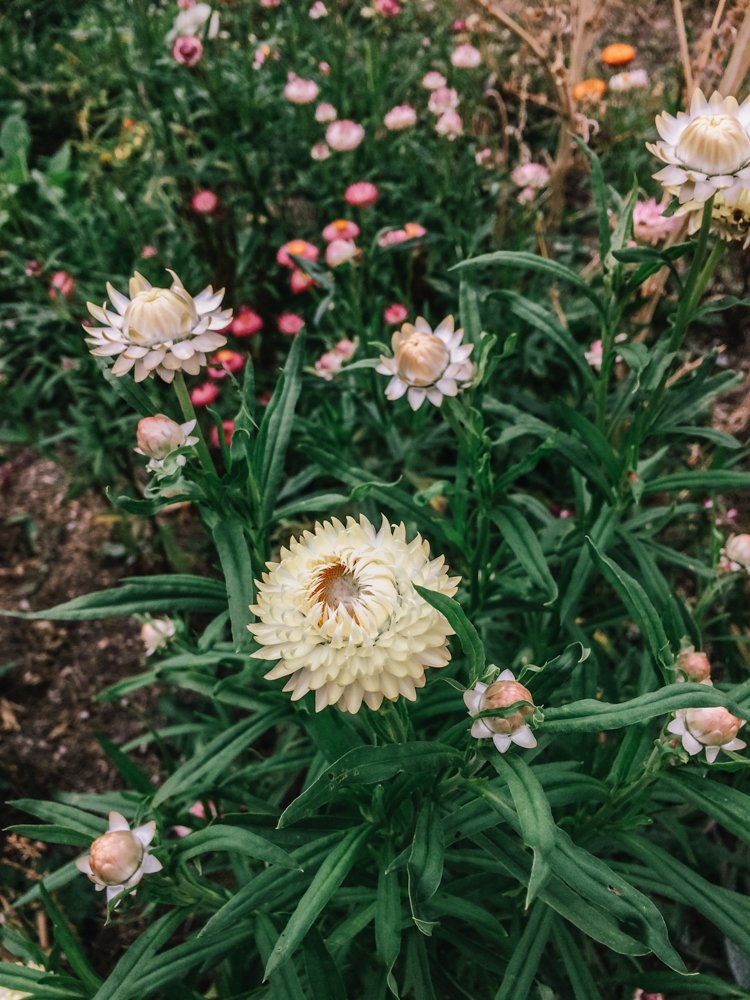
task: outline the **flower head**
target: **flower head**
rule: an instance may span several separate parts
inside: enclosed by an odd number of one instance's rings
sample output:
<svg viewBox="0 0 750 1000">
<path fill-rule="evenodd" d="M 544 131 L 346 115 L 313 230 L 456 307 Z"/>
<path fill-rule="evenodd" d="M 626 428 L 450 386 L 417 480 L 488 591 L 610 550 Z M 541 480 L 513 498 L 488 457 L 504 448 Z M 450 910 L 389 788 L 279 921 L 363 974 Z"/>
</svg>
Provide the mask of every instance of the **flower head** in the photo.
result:
<svg viewBox="0 0 750 1000">
<path fill-rule="evenodd" d="M 331 156 L 331 151 L 325 142 L 315 143 L 311 148 L 310 153 L 311 158 L 316 161 L 323 161 L 327 159 Z"/>
<path fill-rule="evenodd" d="M 358 147 L 366 134 L 363 126 L 351 120 L 342 119 L 330 123 L 325 134 L 326 141 L 329 147 L 336 151 L 350 151 Z"/>
<path fill-rule="evenodd" d="M 442 74 L 437 71 L 428 71 L 421 80 L 422 85 L 425 89 L 433 91 L 445 87 L 447 83 L 446 79 Z"/>
<path fill-rule="evenodd" d="M 469 43 L 458 45 L 452 52 L 450 58 L 452 65 L 457 68 L 475 68 L 479 66 L 482 60 L 481 53 L 477 48 Z"/>
<path fill-rule="evenodd" d="M 715 233 L 722 239 L 728 241 L 742 241 L 744 250 L 750 245 L 750 187 L 728 197 L 728 192 L 720 191 L 715 195 L 712 210 L 711 231 Z M 685 204 L 682 209 L 695 208 L 688 216 L 688 233 L 693 234 L 699 230 L 702 222 L 703 207 L 699 202 Z"/>
<path fill-rule="evenodd" d="M 137 445 L 136 452 L 149 458 L 148 469 L 155 470 L 161 468 L 168 455 L 181 448 L 194 445 L 198 442 L 198 438 L 190 435 L 195 426 L 195 420 L 180 424 L 163 414 L 157 414 L 151 417 L 142 418 L 137 425 Z M 181 455 L 176 458 L 177 465 L 183 465 L 186 458 Z"/>
<path fill-rule="evenodd" d="M 743 568 L 750 571 L 750 534 L 731 535 L 724 548 L 724 553 L 729 560 L 734 564 L 732 568 L 735 569 Z"/>
<path fill-rule="evenodd" d="M 626 43 L 619 42 L 608 45 L 602 50 L 600 58 L 603 64 L 610 67 L 618 67 L 630 64 L 636 58 L 636 51 L 634 47 Z"/>
<path fill-rule="evenodd" d="M 219 396 L 219 388 L 215 383 L 209 381 L 195 387 L 190 394 L 191 403 L 197 407 L 203 407 L 211 405 Z"/>
<path fill-rule="evenodd" d="M 162 870 L 162 864 L 148 852 L 148 848 L 155 834 L 156 824 L 154 820 L 131 831 L 128 822 L 120 813 L 113 811 L 109 813 L 109 827 L 107 832 L 92 842 L 88 855 L 75 860 L 76 867 L 88 876 L 98 891 L 105 890 L 108 902 L 125 890 L 133 889 L 140 881 L 144 873 L 149 874 Z"/>
<path fill-rule="evenodd" d="M 410 104 L 396 105 L 388 111 L 384 117 L 384 124 L 386 128 L 391 131 L 396 131 L 405 129 L 414 126 L 417 120 L 416 110 Z"/>
<path fill-rule="evenodd" d="M 374 8 L 376 12 L 382 16 L 390 17 L 397 16 L 401 11 L 401 6 L 398 2 L 398 0 L 374 0 Z"/>
<path fill-rule="evenodd" d="M 314 20 L 320 19 L 327 16 L 328 11 L 322 0 L 316 0 L 311 6 L 308 12 L 309 17 Z"/>
<path fill-rule="evenodd" d="M 284 97 L 293 104 L 303 105 L 311 103 L 318 97 L 320 89 L 318 85 L 315 81 L 304 79 L 293 73 L 289 73 L 287 82 L 284 88 Z"/>
<path fill-rule="evenodd" d="M 329 267 L 334 268 L 354 259 L 358 254 L 358 249 L 353 240 L 347 239 L 334 239 L 328 245 L 324 256 Z"/>
<path fill-rule="evenodd" d="M 328 123 L 337 119 L 337 110 L 331 103 L 323 102 L 318 104 L 315 111 L 315 120 L 320 123 Z"/>
<path fill-rule="evenodd" d="M 511 178 L 514 184 L 522 188 L 529 187 L 533 189 L 539 189 L 548 185 L 550 180 L 550 172 L 544 164 L 533 162 L 526 163 L 517 165 L 511 173 Z"/>
<path fill-rule="evenodd" d="M 528 717 L 533 714 L 533 698 L 527 688 L 515 680 L 514 674 L 509 670 L 504 670 L 493 684 L 476 683 L 473 690 L 467 690 L 463 697 L 469 713 L 472 717 L 486 710 L 495 709 L 505 709 L 521 701 L 530 702 L 508 716 L 488 716 L 474 721 L 471 728 L 471 735 L 478 739 L 491 738 L 497 750 L 503 754 L 513 743 L 526 748 L 534 748 L 538 742 L 527 722 Z"/>
<path fill-rule="evenodd" d="M 352 184 L 347 187 L 344 197 L 348 204 L 358 207 L 368 207 L 375 203 L 379 194 L 378 188 L 372 183 L 365 181 L 360 181 Z"/>
<path fill-rule="evenodd" d="M 667 166 L 653 175 L 669 193 L 678 197 L 685 211 L 685 203 L 702 204 L 718 191 L 722 191 L 727 199 L 732 200 L 750 185 L 750 98 L 739 105 L 733 96 L 724 98 L 716 91 L 708 101 L 698 88 L 694 93 L 689 112 L 678 112 L 676 117 L 664 112 L 656 117 L 656 126 L 662 140 L 654 144 L 647 143 L 647 148 Z"/>
<path fill-rule="evenodd" d="M 289 336 L 294 336 L 301 330 L 304 325 L 304 319 L 297 314 L 291 313 L 284 313 L 277 319 L 277 328 L 283 334 Z"/>
<path fill-rule="evenodd" d="M 71 299 L 75 292 L 76 282 L 72 275 L 62 269 L 53 273 L 50 283 L 49 291 L 49 295 L 52 300 L 56 300 L 61 298 L 67 301 Z"/>
<path fill-rule="evenodd" d="M 635 69 L 630 71 L 620 73 L 611 77 L 609 81 L 609 90 L 612 92 L 627 92 L 634 89 L 640 89 L 648 87 L 649 83 L 649 77 L 646 69 Z"/>
<path fill-rule="evenodd" d="M 262 319 L 254 310 L 247 306 L 241 306 L 231 323 L 231 331 L 234 336 L 239 337 L 246 337 L 251 336 L 261 331 L 264 324 Z"/>
<path fill-rule="evenodd" d="M 438 119 L 435 125 L 435 130 L 437 134 L 442 135 L 451 141 L 463 134 L 463 122 L 461 116 L 454 110 L 447 110 Z"/>
<path fill-rule="evenodd" d="M 186 66 L 190 68 L 196 65 L 201 59 L 203 55 L 203 45 L 199 37 L 192 35 L 178 35 L 174 40 L 172 47 L 172 56 L 178 64 Z"/>
<path fill-rule="evenodd" d="M 417 688 L 424 685 L 426 668 L 445 666 L 451 659 L 446 637 L 454 633 L 446 618 L 418 595 L 415 584 L 452 597 L 459 581 L 447 575 L 443 557 L 430 560 L 428 544 L 418 535 L 408 543 L 404 525 L 391 526 L 384 516 L 379 530 L 362 515 L 358 520 L 348 517 L 345 525 L 337 519 L 317 525 L 281 550 L 279 563 L 271 563 L 258 586 L 258 604 L 252 608 L 259 621 L 248 627 L 262 647 L 252 655 L 280 662 L 265 676 L 270 679 L 288 678 L 285 687 L 294 701 L 314 690 L 316 711 L 336 703 L 343 711 L 358 712 L 363 702 L 373 709 L 379 708 L 384 697 L 394 701 L 401 695 L 414 701 Z"/>
<path fill-rule="evenodd" d="M 345 361 L 349 360 L 356 350 L 357 343 L 345 338 L 337 343 L 333 349 L 326 352 L 315 362 L 315 369 L 317 374 L 326 380 L 331 380 L 334 374 L 338 373 L 341 369 Z"/>
<path fill-rule="evenodd" d="M 290 275 L 290 288 L 294 294 L 302 293 L 310 290 L 315 284 L 314 278 L 299 268 L 294 268 Z"/>
<path fill-rule="evenodd" d="M 191 200 L 191 207 L 196 213 L 207 215 L 215 212 L 219 204 L 219 198 L 212 190 L 204 189 L 196 193 Z"/>
<path fill-rule="evenodd" d="M 438 116 L 446 112 L 455 110 L 459 103 L 459 98 L 458 93 L 454 88 L 450 88 L 443 86 L 432 91 L 428 104 L 429 111 Z"/>
<path fill-rule="evenodd" d="M 697 652 L 692 645 L 683 649 L 678 656 L 676 662 L 677 679 L 693 682 L 710 684 L 711 664 L 705 652 Z"/>
<path fill-rule="evenodd" d="M 408 313 L 406 306 L 398 303 L 393 303 L 385 308 L 383 315 L 384 320 L 387 324 L 392 326 L 401 324 L 406 320 Z"/>
<path fill-rule="evenodd" d="M 406 323 L 392 337 L 393 357 L 381 356 L 376 372 L 392 376 L 385 390 L 386 398 L 396 400 L 405 394 L 412 409 L 417 410 L 427 398 L 433 405 L 440 406 L 444 396 L 454 396 L 475 376 L 474 364 L 468 360 L 474 345 L 462 343 L 463 329 L 454 330 L 454 317 L 448 316 L 433 330 L 423 317 L 418 317 L 414 324 Z"/>
<path fill-rule="evenodd" d="M 219 13 L 213 10 L 209 4 L 204 2 L 191 4 L 183 9 L 177 16 L 172 29 L 172 34 L 186 36 L 194 36 L 202 33 L 207 25 L 207 37 L 213 40 L 219 33 Z"/>
<path fill-rule="evenodd" d="M 276 257 L 276 261 L 281 265 L 293 269 L 297 266 L 290 255 L 314 262 L 318 259 L 319 251 L 317 247 L 310 242 L 300 239 L 295 239 L 282 245 L 277 252 Z"/>
<path fill-rule="evenodd" d="M 242 370 L 246 362 L 246 356 L 236 351 L 226 348 L 222 348 L 210 357 L 206 373 L 211 379 L 224 379 L 230 374 L 237 374 Z"/>
<path fill-rule="evenodd" d="M 147 621 L 141 626 L 140 635 L 145 647 L 147 656 L 151 656 L 156 652 L 166 647 L 176 634 L 176 625 L 170 618 L 155 618 Z"/>
<path fill-rule="evenodd" d="M 119 292 L 108 282 L 106 288 L 115 311 L 89 302 L 87 307 L 92 317 L 103 325 L 85 329 L 92 354 L 99 356 L 118 356 L 111 370 L 115 376 L 121 376 L 134 369 L 135 381 L 139 382 L 156 373 L 165 382 L 171 382 L 179 369 L 196 376 L 206 363 L 206 353 L 226 344 L 226 337 L 216 331 L 224 329 L 232 319 L 232 310 L 219 308 L 224 292 L 223 288 L 215 293 L 210 285 L 194 297 L 189 294 L 176 274 L 170 270 L 173 282 L 169 288 L 155 287 L 136 271 L 129 283 L 129 297 Z"/>
<path fill-rule="evenodd" d="M 745 725 L 745 720 L 738 718 L 722 707 L 709 708 L 694 708 L 678 710 L 675 714 L 675 719 L 666 727 L 669 732 L 680 736 L 682 745 L 685 751 L 692 756 L 705 749 L 706 760 L 709 764 L 715 761 L 721 749 L 728 751 L 736 751 L 746 747 L 746 743 L 736 737 L 740 728 Z"/>
<path fill-rule="evenodd" d="M 639 200 L 634 207 L 633 216 L 633 231 L 636 238 L 644 242 L 654 246 L 663 239 L 676 232 L 681 225 L 681 221 L 678 217 L 664 215 L 666 205 L 657 202 L 654 197 L 644 201 Z"/>
<path fill-rule="evenodd" d="M 576 83 L 572 90 L 572 96 L 575 101 L 584 104 L 596 104 L 602 99 L 607 89 L 607 85 L 605 81 L 599 78 L 590 78 Z"/>
<path fill-rule="evenodd" d="M 328 242 L 338 239 L 349 240 L 356 239 L 360 232 L 360 228 L 354 221 L 343 219 L 336 219 L 325 227 L 322 232 L 323 238 Z"/>
</svg>

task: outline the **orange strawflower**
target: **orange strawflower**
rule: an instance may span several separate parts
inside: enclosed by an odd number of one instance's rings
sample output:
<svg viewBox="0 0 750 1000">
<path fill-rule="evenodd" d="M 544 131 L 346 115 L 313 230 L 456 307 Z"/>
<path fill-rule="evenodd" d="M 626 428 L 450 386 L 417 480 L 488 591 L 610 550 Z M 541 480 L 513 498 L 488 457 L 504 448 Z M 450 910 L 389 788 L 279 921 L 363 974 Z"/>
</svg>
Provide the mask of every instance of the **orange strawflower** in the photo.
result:
<svg viewBox="0 0 750 1000">
<path fill-rule="evenodd" d="M 636 58 L 636 49 L 627 43 L 617 42 L 607 46 L 602 50 L 600 58 L 603 64 L 610 67 L 619 67 L 628 65 Z"/>
<path fill-rule="evenodd" d="M 596 103 L 603 97 L 607 89 L 607 85 L 605 81 L 599 78 L 590 78 L 577 83 L 573 88 L 572 93 L 573 99 L 578 102 L 585 103 Z"/>
</svg>

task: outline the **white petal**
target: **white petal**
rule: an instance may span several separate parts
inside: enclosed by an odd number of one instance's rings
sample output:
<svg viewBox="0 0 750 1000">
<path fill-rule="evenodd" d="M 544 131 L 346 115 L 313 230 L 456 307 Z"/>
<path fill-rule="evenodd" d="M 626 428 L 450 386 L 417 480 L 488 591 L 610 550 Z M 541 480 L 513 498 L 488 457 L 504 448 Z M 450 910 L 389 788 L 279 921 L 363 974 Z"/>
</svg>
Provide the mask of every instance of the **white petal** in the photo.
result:
<svg viewBox="0 0 750 1000">
<path fill-rule="evenodd" d="M 108 816 L 109 826 L 108 828 L 109 832 L 115 831 L 130 830 L 129 824 L 123 815 L 116 811 L 111 811 Z"/>
<path fill-rule="evenodd" d="M 156 822 L 153 820 L 135 829 L 133 832 L 144 848 L 149 846 L 154 837 L 156 829 Z"/>
<path fill-rule="evenodd" d="M 85 855 L 75 860 L 75 865 L 79 871 L 91 877 L 93 874 L 90 864 L 88 855 Z"/>
<path fill-rule="evenodd" d="M 426 397 L 426 391 L 422 388 L 412 386 L 408 388 L 407 395 L 407 399 L 411 409 L 415 411 L 419 409 Z"/>
<path fill-rule="evenodd" d="M 699 753 L 703 746 L 701 743 L 686 730 L 682 735 L 682 746 L 691 756 Z"/>
<path fill-rule="evenodd" d="M 716 759 L 718 755 L 721 748 L 717 746 L 707 746 L 705 749 L 706 754 L 706 758 L 709 764 L 713 763 Z"/>
<path fill-rule="evenodd" d="M 162 870 L 163 866 L 159 860 L 151 854 L 145 854 L 142 864 L 143 872 L 146 874 L 152 874 Z"/>
<path fill-rule="evenodd" d="M 110 300 L 119 314 L 123 316 L 131 300 L 126 296 L 115 289 L 109 281 L 106 285 L 107 292 Z"/>
<path fill-rule="evenodd" d="M 525 748 L 533 748 L 537 746 L 537 741 L 532 731 L 529 726 L 525 725 L 511 735 L 512 742 Z"/>
<path fill-rule="evenodd" d="M 479 739 L 489 738 L 493 736 L 493 733 L 486 724 L 485 720 L 479 719 L 473 722 L 470 732 L 472 737 Z"/>
<path fill-rule="evenodd" d="M 495 734 L 493 737 L 493 742 L 497 750 L 501 753 L 505 753 L 511 745 L 512 741 L 510 737 L 500 734 Z"/>
<path fill-rule="evenodd" d="M 400 398 L 407 392 L 408 384 L 399 377 L 395 375 L 388 384 L 385 391 L 385 397 L 392 401 Z"/>
</svg>

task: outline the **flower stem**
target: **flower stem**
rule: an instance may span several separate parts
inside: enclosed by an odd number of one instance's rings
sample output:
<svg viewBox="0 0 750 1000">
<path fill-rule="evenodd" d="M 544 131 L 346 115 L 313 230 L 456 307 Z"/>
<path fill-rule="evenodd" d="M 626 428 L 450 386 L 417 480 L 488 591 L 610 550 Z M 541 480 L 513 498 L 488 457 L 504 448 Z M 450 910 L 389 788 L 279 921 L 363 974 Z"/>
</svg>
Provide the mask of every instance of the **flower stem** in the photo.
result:
<svg viewBox="0 0 750 1000">
<path fill-rule="evenodd" d="M 182 370 L 177 370 L 173 383 L 182 414 L 185 421 L 196 421 L 194 432 L 198 438 L 196 449 L 201 463 L 206 471 L 218 477 L 218 474 L 206 443 L 187 389 Z"/>
<path fill-rule="evenodd" d="M 705 203 L 701 225 L 695 251 L 685 286 L 685 293 L 680 300 L 678 310 L 669 343 L 669 351 L 675 351 L 679 349 L 683 341 L 690 321 L 723 250 L 721 242 L 715 243 L 707 261 L 706 254 L 712 218 L 713 196 Z"/>
</svg>

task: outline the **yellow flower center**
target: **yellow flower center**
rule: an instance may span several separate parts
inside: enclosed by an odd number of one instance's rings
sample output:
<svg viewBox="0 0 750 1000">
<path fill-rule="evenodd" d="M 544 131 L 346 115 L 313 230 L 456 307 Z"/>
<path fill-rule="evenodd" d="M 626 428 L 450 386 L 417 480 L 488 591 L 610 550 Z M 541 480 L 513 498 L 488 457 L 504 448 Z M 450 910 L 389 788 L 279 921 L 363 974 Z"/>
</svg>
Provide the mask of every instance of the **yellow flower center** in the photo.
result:
<svg viewBox="0 0 750 1000">
<path fill-rule="evenodd" d="M 358 602 L 361 592 L 355 576 L 343 563 L 337 561 L 320 567 L 315 573 L 310 586 L 309 594 L 312 605 L 322 602 L 325 607 L 335 612 L 340 609 L 344 610 L 353 620 L 358 621 L 357 614 L 354 605 Z"/>
<path fill-rule="evenodd" d="M 300 256 L 304 254 L 306 247 L 305 241 L 301 240 L 293 240 L 288 245 L 288 252 L 295 255 Z"/>
</svg>

